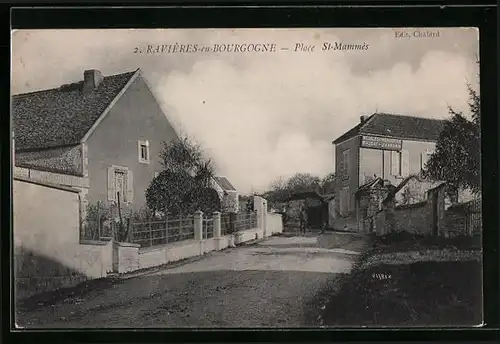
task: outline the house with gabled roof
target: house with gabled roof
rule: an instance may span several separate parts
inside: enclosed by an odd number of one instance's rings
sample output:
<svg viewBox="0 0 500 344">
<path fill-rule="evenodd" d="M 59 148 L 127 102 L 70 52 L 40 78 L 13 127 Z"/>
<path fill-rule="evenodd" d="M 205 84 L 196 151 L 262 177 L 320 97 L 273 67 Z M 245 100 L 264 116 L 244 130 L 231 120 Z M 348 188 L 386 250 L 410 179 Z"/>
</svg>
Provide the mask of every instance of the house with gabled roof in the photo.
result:
<svg viewBox="0 0 500 344">
<path fill-rule="evenodd" d="M 82 191 L 84 202 L 94 203 L 98 201 L 113 202 L 121 201 L 137 209 L 146 205 L 144 192 L 155 175 L 162 170 L 159 154 L 166 141 L 178 139 L 178 135 L 162 110 L 140 69 L 115 75 L 103 76 L 99 70 L 84 70 L 83 80 L 56 88 L 22 94 L 14 95 L 12 101 L 12 118 L 15 137 L 15 174 L 26 177 L 78 188 Z"/>
<path fill-rule="evenodd" d="M 224 212 L 238 212 L 240 207 L 239 206 L 239 194 L 237 190 L 233 185 L 228 179 L 227 177 L 221 176 L 216 176 L 213 178 L 212 185 L 217 192 L 221 201 L 221 204 Z"/>
<path fill-rule="evenodd" d="M 434 152 L 436 144 L 445 122 L 442 120 L 383 113 L 375 113 L 369 116 L 361 116 L 358 124 L 333 141 L 335 149 L 335 165 L 337 182 L 335 192 L 337 201 L 336 210 L 341 218 L 352 219 L 353 228 L 356 226 L 356 193 L 359 188 L 372 180 L 379 178 L 393 185 L 398 185 L 407 177 L 413 174 L 418 174 L 425 166 L 430 156 Z"/>
</svg>

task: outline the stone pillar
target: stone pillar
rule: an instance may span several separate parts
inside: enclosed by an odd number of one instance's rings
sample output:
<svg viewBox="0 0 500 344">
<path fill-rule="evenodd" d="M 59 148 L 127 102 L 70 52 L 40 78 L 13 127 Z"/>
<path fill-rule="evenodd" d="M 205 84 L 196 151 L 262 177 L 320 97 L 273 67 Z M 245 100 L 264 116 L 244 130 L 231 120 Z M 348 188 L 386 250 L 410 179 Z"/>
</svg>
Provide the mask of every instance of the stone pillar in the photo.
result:
<svg viewBox="0 0 500 344">
<path fill-rule="evenodd" d="M 264 198 L 258 196 L 254 196 L 254 209 L 257 213 L 257 224 L 258 228 L 262 230 L 263 236 L 264 237 L 268 236 L 267 235 L 267 202 Z"/>
<path fill-rule="evenodd" d="M 257 213 L 257 224 L 258 228 L 263 228 L 262 218 L 261 213 L 262 215 L 262 198 L 258 196 L 254 196 L 254 211 L 258 212 Z"/>
<path fill-rule="evenodd" d="M 221 236 L 221 213 L 217 211 L 216 210 L 213 214 L 213 224 L 214 238 L 220 238 Z"/>
<path fill-rule="evenodd" d="M 268 209 L 267 204 L 267 200 L 263 199 L 262 198 L 262 203 L 261 214 L 262 220 L 261 220 L 263 232 L 263 237 L 266 237 L 271 234 L 269 233 L 268 235 L 267 215 Z"/>
<path fill-rule="evenodd" d="M 221 233 L 221 213 L 217 211 L 216 210 L 213 214 L 213 224 L 214 236 L 216 248 L 216 250 L 222 250 L 226 248 L 231 245 L 231 239 L 233 240 L 232 242 L 232 246 L 234 246 L 234 238 L 232 235 L 226 236 L 222 236 Z"/>
<path fill-rule="evenodd" d="M 203 223 L 203 212 L 201 211 L 196 211 L 194 214 L 194 239 L 197 240 L 201 241 L 203 237 L 202 235 Z"/>
</svg>

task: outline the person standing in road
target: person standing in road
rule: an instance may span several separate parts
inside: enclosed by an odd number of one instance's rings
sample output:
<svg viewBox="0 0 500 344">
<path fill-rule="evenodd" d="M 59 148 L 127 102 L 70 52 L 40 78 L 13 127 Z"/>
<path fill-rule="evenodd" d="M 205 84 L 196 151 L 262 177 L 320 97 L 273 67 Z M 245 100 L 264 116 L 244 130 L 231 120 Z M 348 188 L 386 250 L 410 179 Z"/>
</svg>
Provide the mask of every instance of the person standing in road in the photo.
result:
<svg viewBox="0 0 500 344">
<path fill-rule="evenodd" d="M 306 233 L 307 220 L 307 216 L 306 209 L 304 205 L 302 205 L 300 209 L 300 215 L 299 213 L 300 221 L 300 233 L 305 235 Z"/>
</svg>

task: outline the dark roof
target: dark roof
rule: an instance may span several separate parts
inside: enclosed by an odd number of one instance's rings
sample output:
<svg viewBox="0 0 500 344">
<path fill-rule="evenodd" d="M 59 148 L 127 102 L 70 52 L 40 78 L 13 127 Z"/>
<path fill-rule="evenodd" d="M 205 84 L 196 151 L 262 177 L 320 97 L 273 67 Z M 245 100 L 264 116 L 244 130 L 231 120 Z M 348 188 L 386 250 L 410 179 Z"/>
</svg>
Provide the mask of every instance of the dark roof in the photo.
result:
<svg viewBox="0 0 500 344">
<path fill-rule="evenodd" d="M 75 163 L 75 158 L 79 157 L 81 153 L 79 144 L 74 146 L 69 146 L 60 148 L 46 149 L 34 151 L 18 152 L 15 155 L 15 162 L 16 166 L 35 169 L 41 171 L 45 171 L 71 175 L 82 176 L 83 172 L 80 165 Z"/>
<path fill-rule="evenodd" d="M 425 178 L 418 174 L 412 174 L 407 177 L 390 192 L 388 194 L 384 200 L 383 199 L 383 203 L 385 203 L 392 199 L 411 179 L 415 179 L 419 182 L 424 182 L 428 181 Z M 427 192 L 429 191 L 445 185 L 449 183 L 442 181 L 434 181 L 430 186 Z"/>
<path fill-rule="evenodd" d="M 421 179 L 418 175 L 412 174 L 414 175 L 410 175 L 401 181 L 392 191 L 388 193 L 386 197 L 383 201 L 383 203 L 385 203 L 394 197 L 410 180 L 415 178 L 416 179 L 419 181 L 422 181 L 422 177 Z"/>
<path fill-rule="evenodd" d="M 377 177 L 373 179 L 360 186 L 356 191 L 355 194 L 359 194 L 365 191 L 375 188 L 380 187 L 384 187 L 384 181 L 381 177 Z M 386 187 L 390 188 L 393 188 L 394 186 L 391 184 Z"/>
<path fill-rule="evenodd" d="M 25 150 L 57 147 L 78 144 L 108 106 L 124 87 L 136 71 L 104 77 L 97 89 L 88 93 L 82 92 L 83 81 L 52 89 L 16 95 L 13 96 L 12 105 L 13 128 L 15 133 L 16 150 Z"/>
<path fill-rule="evenodd" d="M 14 180 L 23 182 L 33 184 L 50 188 L 57 189 L 70 192 L 77 193 L 77 194 L 81 192 L 82 191 L 76 188 L 65 186 L 59 184 L 43 181 L 36 180 L 28 178 L 16 176 L 14 176 L 13 179 Z"/>
<path fill-rule="evenodd" d="M 312 199 L 316 199 L 322 202 L 326 202 L 325 197 L 321 195 L 315 191 L 299 191 L 292 193 L 292 194 L 289 199 L 289 201 L 297 200 Z"/>
<path fill-rule="evenodd" d="M 411 139 L 437 141 L 441 132 L 444 127 L 445 121 L 436 119 L 381 113 L 375 113 L 367 118 L 364 122 L 360 123 L 336 139 L 333 143 L 337 144 L 350 138 L 360 134 L 368 134 L 407 139 Z"/>
<path fill-rule="evenodd" d="M 236 191 L 235 187 L 232 185 L 226 177 L 214 177 L 214 178 L 219 185 L 220 185 L 223 190 L 228 191 Z"/>
</svg>

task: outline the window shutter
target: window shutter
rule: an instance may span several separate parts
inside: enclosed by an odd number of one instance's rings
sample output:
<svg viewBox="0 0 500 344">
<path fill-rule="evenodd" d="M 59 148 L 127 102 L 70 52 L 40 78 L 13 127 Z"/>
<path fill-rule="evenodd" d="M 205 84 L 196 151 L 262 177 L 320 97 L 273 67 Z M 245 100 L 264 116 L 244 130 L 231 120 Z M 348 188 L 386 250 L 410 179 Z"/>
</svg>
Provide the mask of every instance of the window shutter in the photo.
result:
<svg viewBox="0 0 500 344">
<path fill-rule="evenodd" d="M 397 151 L 392 151 L 391 154 L 391 174 L 394 176 L 399 176 L 400 172 L 399 165 L 400 167 L 400 153 Z"/>
<path fill-rule="evenodd" d="M 127 197 L 126 201 L 129 202 L 133 202 L 134 193 L 133 190 L 134 190 L 133 186 L 133 172 L 129 170 L 127 172 Z"/>
<path fill-rule="evenodd" d="M 107 183 L 108 201 L 114 201 L 115 199 L 115 192 L 114 173 L 114 168 L 112 167 L 108 167 L 108 174 Z"/>
<path fill-rule="evenodd" d="M 425 166 L 427 162 L 427 154 L 428 153 L 424 152 L 422 153 L 421 154 L 421 168 L 422 170 L 425 169 Z"/>
<path fill-rule="evenodd" d="M 402 164 L 402 176 L 405 177 L 409 176 L 410 170 L 409 152 L 406 150 L 402 150 L 401 154 Z"/>
<path fill-rule="evenodd" d="M 339 164 L 339 168 L 341 177 L 344 177 L 344 156 L 342 153 L 342 157 L 338 160 L 340 160 Z"/>
<path fill-rule="evenodd" d="M 340 200 L 339 205 L 340 215 L 343 215 L 344 213 L 344 189 L 341 189 L 340 192 Z"/>
<path fill-rule="evenodd" d="M 349 175 L 349 150 L 346 150 L 344 154 L 344 159 L 345 159 L 344 163 L 345 173 L 347 175 Z"/>
</svg>

